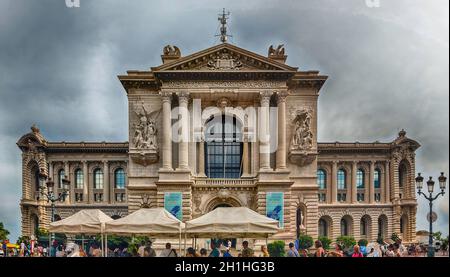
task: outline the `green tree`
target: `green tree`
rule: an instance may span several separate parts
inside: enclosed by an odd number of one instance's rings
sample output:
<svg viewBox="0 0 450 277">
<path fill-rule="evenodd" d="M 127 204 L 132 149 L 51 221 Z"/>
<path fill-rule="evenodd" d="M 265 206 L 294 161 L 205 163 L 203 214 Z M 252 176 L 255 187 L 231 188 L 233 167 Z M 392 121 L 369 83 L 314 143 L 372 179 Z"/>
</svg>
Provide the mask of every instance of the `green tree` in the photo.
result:
<svg viewBox="0 0 450 277">
<path fill-rule="evenodd" d="M 5 229 L 3 224 L 4 223 L 0 222 L 0 240 L 7 240 L 10 233 L 9 231 Z"/>
<path fill-rule="evenodd" d="M 273 242 L 268 244 L 268 251 L 270 256 L 273 257 L 284 257 L 285 255 L 285 242 L 283 241 L 275 241 Z"/>
<path fill-rule="evenodd" d="M 354 237 L 350 236 L 341 236 L 336 239 L 336 243 L 337 243 L 342 246 L 345 251 L 347 251 L 355 245 L 356 245 L 356 241 Z"/>
<path fill-rule="evenodd" d="M 398 239 L 399 240 L 400 237 L 399 236 L 397 233 L 393 233 L 391 237 L 391 238 L 395 243 Z"/>
<path fill-rule="evenodd" d="M 318 240 L 321 242 L 324 249 L 329 249 L 331 244 L 332 240 L 325 236 L 320 236 L 319 235 Z"/>
<path fill-rule="evenodd" d="M 368 244 L 368 240 L 366 239 L 361 239 L 358 241 L 358 245 L 361 246 L 367 246 Z"/>
<path fill-rule="evenodd" d="M 300 250 L 304 250 L 309 248 L 313 246 L 314 242 L 312 237 L 307 235 L 300 235 L 298 239 L 298 246 Z"/>
<path fill-rule="evenodd" d="M 433 238 L 436 240 L 441 241 L 442 239 L 442 232 L 440 231 L 436 232 L 433 233 Z"/>
</svg>

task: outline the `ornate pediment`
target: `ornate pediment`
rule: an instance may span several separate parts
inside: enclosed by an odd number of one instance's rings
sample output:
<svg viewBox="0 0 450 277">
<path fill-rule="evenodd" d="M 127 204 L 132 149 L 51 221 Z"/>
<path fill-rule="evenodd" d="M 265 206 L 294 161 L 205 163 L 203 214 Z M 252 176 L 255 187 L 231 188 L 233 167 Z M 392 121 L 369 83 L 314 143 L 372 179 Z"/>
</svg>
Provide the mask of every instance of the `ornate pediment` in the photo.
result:
<svg viewBox="0 0 450 277">
<path fill-rule="evenodd" d="M 297 71 L 297 68 L 291 67 L 280 62 L 274 60 L 227 43 L 221 44 L 176 60 L 158 67 L 152 68 L 152 72 L 165 71 L 289 71 L 293 72 Z"/>
</svg>

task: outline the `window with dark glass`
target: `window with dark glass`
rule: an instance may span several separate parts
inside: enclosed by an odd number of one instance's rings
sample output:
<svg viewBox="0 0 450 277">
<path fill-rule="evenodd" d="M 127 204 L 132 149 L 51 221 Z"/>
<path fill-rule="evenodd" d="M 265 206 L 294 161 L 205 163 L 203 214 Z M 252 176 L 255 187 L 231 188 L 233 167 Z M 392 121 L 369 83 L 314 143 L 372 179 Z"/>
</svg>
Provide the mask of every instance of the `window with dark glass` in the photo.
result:
<svg viewBox="0 0 450 277">
<path fill-rule="evenodd" d="M 338 172 L 337 177 L 338 180 L 337 181 L 338 189 L 341 190 L 346 189 L 346 171 L 342 169 L 341 168 Z"/>
<path fill-rule="evenodd" d="M 125 171 L 121 168 L 120 168 L 115 171 L 115 188 L 120 189 L 124 189 L 125 187 Z"/>
<path fill-rule="evenodd" d="M 58 188 L 63 188 L 63 181 L 65 177 L 65 173 L 64 169 L 61 169 L 58 173 Z"/>
<path fill-rule="evenodd" d="M 328 225 L 326 221 L 327 220 L 325 220 L 321 218 L 319 221 L 319 236 L 327 237 L 328 235 Z"/>
<path fill-rule="evenodd" d="M 231 117 L 223 115 L 214 117 L 206 123 L 205 137 L 206 159 L 206 173 L 209 178 L 240 178 L 242 170 L 242 141 L 241 126 L 235 117 Z"/>
<path fill-rule="evenodd" d="M 365 186 L 365 180 L 364 182 L 365 177 L 365 173 L 362 169 L 358 169 L 360 170 L 357 170 L 356 178 L 357 188 L 360 189 L 364 188 Z"/>
<path fill-rule="evenodd" d="M 323 170 L 321 169 L 317 171 L 317 183 L 319 187 L 319 189 L 326 189 L 326 172 Z"/>
<path fill-rule="evenodd" d="M 348 236 L 349 232 L 348 223 L 346 219 L 342 218 L 340 223 L 341 231 L 341 236 Z"/>
<path fill-rule="evenodd" d="M 94 170 L 94 189 L 103 189 L 103 173 L 101 169 L 98 169 Z"/>
<path fill-rule="evenodd" d="M 83 171 L 81 169 L 77 169 L 75 172 L 75 188 L 78 189 L 82 189 L 84 185 L 84 180 Z"/>
<path fill-rule="evenodd" d="M 379 189 L 381 186 L 381 171 L 378 169 L 377 168 L 374 172 L 374 185 L 375 189 Z"/>
</svg>

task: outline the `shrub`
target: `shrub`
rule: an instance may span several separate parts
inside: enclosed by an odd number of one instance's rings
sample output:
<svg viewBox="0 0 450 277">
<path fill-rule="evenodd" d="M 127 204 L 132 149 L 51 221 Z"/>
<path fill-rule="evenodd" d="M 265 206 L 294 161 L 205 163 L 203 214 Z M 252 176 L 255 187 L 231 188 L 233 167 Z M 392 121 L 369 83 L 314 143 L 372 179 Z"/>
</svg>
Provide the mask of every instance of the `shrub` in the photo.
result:
<svg viewBox="0 0 450 277">
<path fill-rule="evenodd" d="M 397 233 L 393 233 L 391 237 L 391 239 L 395 242 L 400 239 L 399 235 Z"/>
<path fill-rule="evenodd" d="M 319 242 L 320 240 L 324 249 L 329 249 L 330 247 L 331 241 L 332 243 L 331 239 L 327 238 L 329 237 L 323 236 L 321 236 L 318 238 Z"/>
<path fill-rule="evenodd" d="M 344 250 L 348 250 L 354 246 L 355 244 L 356 246 L 356 242 L 354 238 L 350 236 L 341 236 L 336 239 L 336 243 L 337 243 L 342 246 Z"/>
<path fill-rule="evenodd" d="M 384 239 L 382 235 L 380 234 L 379 234 L 377 239 L 377 243 L 381 245 L 385 244 L 384 243 Z"/>
<path fill-rule="evenodd" d="M 301 250 L 307 249 L 313 246 L 314 242 L 312 237 L 307 235 L 300 235 L 298 239 L 298 248 Z"/>
<path fill-rule="evenodd" d="M 358 241 L 358 245 L 361 246 L 367 246 L 368 244 L 368 240 L 366 239 L 361 239 Z"/>
<path fill-rule="evenodd" d="M 284 257 L 285 255 L 285 242 L 283 241 L 275 241 L 273 242 L 268 244 L 268 251 L 270 256 L 273 257 Z"/>
</svg>

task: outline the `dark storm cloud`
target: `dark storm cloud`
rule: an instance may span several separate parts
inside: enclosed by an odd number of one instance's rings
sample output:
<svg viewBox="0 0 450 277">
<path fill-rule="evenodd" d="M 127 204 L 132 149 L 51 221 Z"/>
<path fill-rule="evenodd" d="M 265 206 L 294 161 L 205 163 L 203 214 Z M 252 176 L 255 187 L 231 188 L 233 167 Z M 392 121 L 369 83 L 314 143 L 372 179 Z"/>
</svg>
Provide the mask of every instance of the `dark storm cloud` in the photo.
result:
<svg viewBox="0 0 450 277">
<path fill-rule="evenodd" d="M 183 56 L 211 46 L 218 40 L 214 36 L 217 26 L 217 14 L 223 6 L 232 11 L 230 28 L 234 36 L 231 41 L 241 47 L 265 55 L 270 44 L 285 43 L 289 64 L 305 70 L 317 69 L 330 77 L 321 93 L 319 108 L 319 141 L 391 141 L 401 128 L 405 128 L 410 136 L 423 144 L 417 155 L 417 169 L 428 175 L 437 176 L 440 170 L 449 173 L 448 158 L 448 90 L 448 1 L 380 1 L 380 8 L 367 8 L 364 0 L 342 1 L 226 1 L 139 1 L 81 0 L 81 8 L 67 9 L 63 0 L 30 1 L 20 0 L 0 1 L 0 220 L 17 236 L 19 232 L 19 207 L 21 176 L 20 153 L 15 146 L 17 139 L 29 130 L 31 123 L 37 123 L 48 140 L 90 140 L 127 141 L 127 98 L 116 76 L 130 69 L 147 69 L 160 63 L 160 55 L 163 46 L 170 43 L 180 46 Z M 448 198 L 440 201 L 437 228 L 448 234 Z M 421 200 L 419 208 L 418 229 L 426 229 L 426 208 Z"/>
</svg>

